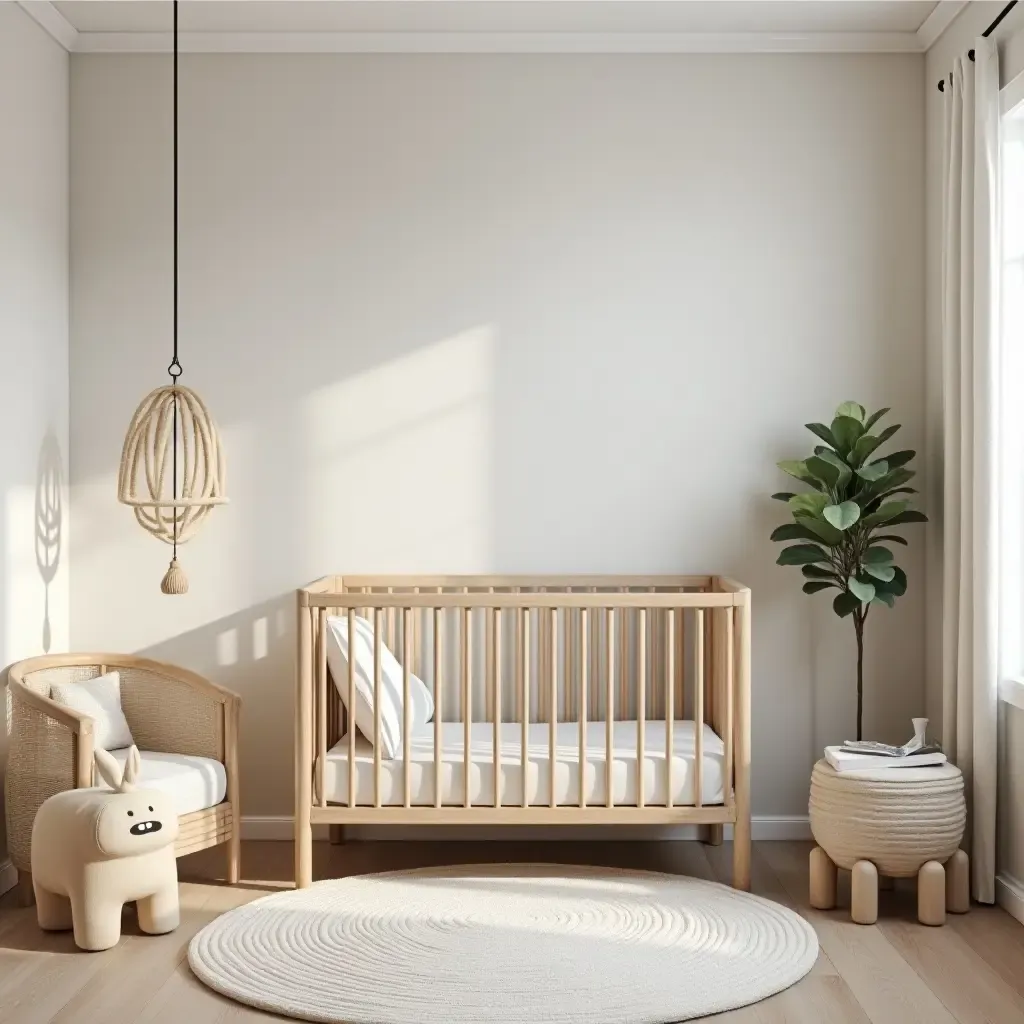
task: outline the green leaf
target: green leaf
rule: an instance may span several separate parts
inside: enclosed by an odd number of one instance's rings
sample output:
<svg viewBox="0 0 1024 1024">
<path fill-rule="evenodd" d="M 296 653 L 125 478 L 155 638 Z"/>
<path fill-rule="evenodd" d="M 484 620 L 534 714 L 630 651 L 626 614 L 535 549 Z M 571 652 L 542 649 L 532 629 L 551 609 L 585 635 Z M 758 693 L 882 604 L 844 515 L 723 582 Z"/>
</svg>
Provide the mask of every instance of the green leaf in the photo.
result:
<svg viewBox="0 0 1024 1024">
<path fill-rule="evenodd" d="M 780 501 L 789 502 L 792 498 L 796 496 L 793 492 L 776 492 L 771 495 L 772 499 Z"/>
<path fill-rule="evenodd" d="M 868 456 L 892 436 L 900 429 L 900 424 L 895 424 L 886 428 L 878 435 L 870 435 L 866 433 L 859 437 L 854 447 L 853 457 L 858 465 L 864 462 Z"/>
<path fill-rule="evenodd" d="M 864 430 L 862 423 L 857 419 L 847 416 L 837 416 L 832 422 L 830 430 L 837 442 L 837 451 L 841 454 L 849 452 L 853 449 Z"/>
<path fill-rule="evenodd" d="M 822 548 L 813 544 L 804 544 L 783 549 L 777 560 L 778 565 L 800 565 L 812 563 L 829 562 L 829 556 Z"/>
<path fill-rule="evenodd" d="M 913 523 L 921 523 L 928 522 L 928 517 L 924 514 L 915 510 L 902 511 L 886 520 L 887 525 L 892 526 L 903 525 Z M 888 506 L 883 505 L 879 512 L 880 512 Z M 893 504 L 907 504 L 898 502 Z"/>
<path fill-rule="evenodd" d="M 838 581 L 838 578 L 833 570 L 822 568 L 821 566 L 813 564 L 806 564 L 801 567 L 801 571 L 806 578 L 816 580 L 826 580 Z"/>
<path fill-rule="evenodd" d="M 880 494 L 891 489 L 902 486 L 910 481 L 917 474 L 913 471 L 905 468 L 897 468 L 888 472 L 875 481 L 871 489 L 876 494 Z"/>
<path fill-rule="evenodd" d="M 893 580 L 895 575 L 895 567 L 891 565 L 876 565 L 866 564 L 863 566 L 865 573 L 878 580 L 884 582 L 889 582 Z"/>
<path fill-rule="evenodd" d="M 885 458 L 891 470 L 905 465 L 911 461 L 916 457 L 916 452 L 912 450 L 903 450 L 888 454 Z"/>
<path fill-rule="evenodd" d="M 882 535 L 872 538 L 872 543 L 884 541 L 898 543 L 907 546 L 908 542 L 906 538 L 896 535 Z"/>
<path fill-rule="evenodd" d="M 889 412 L 892 411 L 887 407 L 879 410 L 869 416 L 865 422 L 865 431 L 870 430 L 872 426 Z"/>
<path fill-rule="evenodd" d="M 860 509 L 855 501 L 846 501 L 838 505 L 828 505 L 823 509 L 822 514 L 826 521 L 838 530 L 845 531 L 854 525 L 860 517 Z"/>
<path fill-rule="evenodd" d="M 876 592 L 876 594 L 871 603 L 873 604 L 884 605 L 890 608 L 894 606 L 896 597 L 894 594 L 883 591 Z"/>
<path fill-rule="evenodd" d="M 847 584 L 850 593 L 854 595 L 860 602 L 865 604 L 870 602 L 874 597 L 876 592 L 875 587 L 872 583 L 867 583 L 856 577 L 852 576 L 848 579 Z"/>
<path fill-rule="evenodd" d="M 894 560 L 893 552 L 882 546 L 871 546 L 864 554 L 862 561 L 865 565 L 890 565 Z"/>
<path fill-rule="evenodd" d="M 862 525 L 867 529 L 869 529 L 880 524 L 889 522 L 902 513 L 907 508 L 908 502 L 904 501 L 886 502 L 876 511 L 866 516 L 862 521 Z"/>
<path fill-rule="evenodd" d="M 836 585 L 829 582 L 816 582 L 808 582 L 804 583 L 802 588 L 804 593 L 813 594 L 832 587 Z"/>
<path fill-rule="evenodd" d="M 824 520 L 804 515 L 797 515 L 796 518 L 799 523 L 814 534 L 823 542 L 830 547 L 834 547 L 842 543 L 844 539 L 844 534 Z"/>
<path fill-rule="evenodd" d="M 776 528 L 772 533 L 770 539 L 777 542 L 783 541 L 804 540 L 815 542 L 819 540 L 818 535 L 807 528 L 807 527 L 799 523 L 786 523 Z"/>
<path fill-rule="evenodd" d="M 837 409 L 835 415 L 837 417 L 848 417 L 863 423 L 865 417 L 866 411 L 859 403 L 848 401 L 840 404 Z"/>
<path fill-rule="evenodd" d="M 778 468 L 789 475 L 801 481 L 820 489 L 820 484 L 814 476 L 808 469 L 805 462 L 801 460 L 784 460 L 777 463 Z"/>
<path fill-rule="evenodd" d="M 788 502 L 791 512 L 795 515 L 802 515 L 816 518 L 820 516 L 825 506 L 829 504 L 828 496 L 821 493 L 801 493 L 793 496 Z"/>
<path fill-rule="evenodd" d="M 845 591 L 836 596 L 833 602 L 833 608 L 836 614 L 840 617 L 845 617 L 849 615 L 860 607 L 861 603 L 852 593 Z"/>
<path fill-rule="evenodd" d="M 856 471 L 857 476 L 863 480 L 870 483 L 877 481 L 886 475 L 889 469 L 887 462 L 883 459 L 858 468 Z"/>
<path fill-rule="evenodd" d="M 810 423 L 805 425 L 806 428 L 835 450 L 838 446 L 836 440 L 829 428 L 825 425 L 820 423 Z"/>
<path fill-rule="evenodd" d="M 876 589 L 879 593 L 885 592 L 898 597 L 906 593 L 908 582 L 905 572 L 897 566 L 894 566 L 894 578 L 890 581 L 881 581 L 877 584 Z"/>
</svg>

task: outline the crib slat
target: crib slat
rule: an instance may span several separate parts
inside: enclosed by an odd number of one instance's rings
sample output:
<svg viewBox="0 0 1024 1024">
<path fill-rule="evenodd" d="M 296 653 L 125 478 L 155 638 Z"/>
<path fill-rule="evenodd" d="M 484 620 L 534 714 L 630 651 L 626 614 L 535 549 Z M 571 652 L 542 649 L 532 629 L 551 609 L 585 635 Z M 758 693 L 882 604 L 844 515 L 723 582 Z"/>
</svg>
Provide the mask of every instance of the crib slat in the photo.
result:
<svg viewBox="0 0 1024 1024">
<path fill-rule="evenodd" d="M 645 717 L 646 665 L 647 609 L 641 607 L 639 611 L 638 630 L 638 668 L 637 703 L 637 806 L 641 808 L 645 806 L 644 782 L 645 738 Z"/>
<path fill-rule="evenodd" d="M 563 612 L 563 673 L 564 697 L 564 716 L 566 721 L 571 721 L 573 716 L 576 696 L 573 681 L 574 616 L 571 609 L 565 608 Z"/>
<path fill-rule="evenodd" d="M 392 651 L 396 651 L 396 630 L 395 609 L 389 606 L 386 611 L 386 638 L 384 642 Z M 385 590 L 390 597 L 395 592 L 393 587 L 389 586 Z"/>
<path fill-rule="evenodd" d="M 403 667 L 403 790 L 405 807 L 411 807 L 411 755 L 410 680 L 412 655 L 411 610 L 403 607 L 402 612 Z"/>
<path fill-rule="evenodd" d="M 497 609 L 490 609 L 488 614 L 491 621 L 492 648 L 491 652 L 493 697 L 492 705 L 494 709 L 493 736 L 494 807 L 499 808 L 501 804 L 502 774 L 501 767 L 501 731 L 502 717 L 501 688 L 501 616 Z"/>
<path fill-rule="evenodd" d="M 435 708 L 434 717 L 434 806 L 438 808 L 442 807 L 442 734 L 441 725 L 443 718 L 443 685 L 441 672 L 442 658 L 442 611 L 434 607 L 432 616 L 433 624 L 433 671 L 432 676 Z"/>
<path fill-rule="evenodd" d="M 347 660 L 348 664 L 348 690 L 347 713 L 348 747 L 348 804 L 350 808 L 356 806 L 355 744 L 356 732 L 354 711 L 356 698 L 355 679 L 355 658 L 353 648 L 353 639 L 355 635 L 355 610 L 350 607 L 347 611 L 347 632 L 350 656 Z"/>
<path fill-rule="evenodd" d="M 685 656 L 685 612 L 681 609 L 676 612 L 677 635 L 676 640 L 677 662 L 677 673 L 675 697 L 675 701 L 681 719 L 686 719 Z"/>
<path fill-rule="evenodd" d="M 495 719 L 493 703 L 492 678 L 493 636 L 493 624 L 489 608 L 484 614 L 485 643 L 484 648 L 484 721 L 493 723 Z M 489 586 L 488 593 L 493 594 L 494 588 Z"/>
<path fill-rule="evenodd" d="M 704 707 L 705 665 L 704 651 L 705 633 L 704 613 L 702 609 L 695 609 L 695 633 L 696 659 L 694 730 L 695 728 L 694 779 L 694 806 L 698 808 L 703 807 L 703 729 Z"/>
<path fill-rule="evenodd" d="M 519 608 L 517 612 L 517 662 L 518 684 L 521 706 L 521 767 L 522 793 L 521 803 L 523 808 L 529 807 L 528 779 L 529 758 L 528 749 L 530 701 L 530 610 Z"/>
<path fill-rule="evenodd" d="M 317 744 L 316 775 L 318 802 L 321 807 L 327 807 L 324 779 L 327 749 L 327 690 L 326 629 L 327 609 L 323 608 L 319 610 L 316 639 L 318 656 L 318 685 L 316 715 L 318 740 Z"/>
<path fill-rule="evenodd" d="M 670 808 L 674 806 L 674 787 L 673 772 L 675 703 L 674 696 L 676 651 L 675 647 L 676 629 L 676 620 L 682 613 L 675 610 L 669 610 L 665 633 L 666 648 L 665 699 L 666 708 L 665 712 L 666 730 L 665 749 L 666 771 L 666 806 Z"/>
<path fill-rule="evenodd" d="M 587 741 L 587 708 L 589 659 L 585 653 L 580 660 L 579 725 L 579 807 L 586 807 Z M 583 653 L 589 652 L 588 609 L 581 609 L 580 636 Z"/>
<path fill-rule="evenodd" d="M 628 718 L 628 682 L 629 672 L 628 661 L 631 624 L 630 619 L 630 610 L 623 608 L 621 612 L 620 623 L 621 627 L 619 642 L 620 647 L 619 686 L 619 708 L 620 716 L 624 719 Z"/>
<path fill-rule="evenodd" d="M 523 656 L 522 652 L 523 634 L 523 609 L 519 608 L 515 610 L 514 643 L 514 649 L 515 709 L 516 721 L 524 722 L 523 688 L 521 684 L 521 667 Z M 519 593 L 519 587 L 514 587 L 512 593 Z"/>
<path fill-rule="evenodd" d="M 614 807 L 613 783 L 613 741 L 615 698 L 614 678 L 615 652 L 615 614 L 613 609 L 605 609 L 604 614 L 606 627 L 605 644 L 605 659 L 607 666 L 605 719 L 606 733 L 605 740 L 606 806 L 610 808 Z M 624 639 L 620 636 L 620 647 Z"/>
<path fill-rule="evenodd" d="M 733 787 L 733 719 L 735 650 L 734 649 L 734 609 L 728 609 L 726 617 L 725 664 L 725 721 L 724 725 L 725 801 L 727 807 L 733 807 L 735 798 Z"/>
<path fill-rule="evenodd" d="M 420 638 L 420 618 L 422 613 L 422 609 L 416 608 L 412 613 L 412 644 L 413 654 L 412 671 L 418 676 L 422 678 L 423 672 L 423 665 Z M 418 596 L 420 593 L 420 587 L 413 587 L 413 593 Z"/>
<path fill-rule="evenodd" d="M 557 609 L 551 608 L 548 613 L 549 649 L 548 655 L 550 708 L 549 713 L 549 806 L 557 807 L 556 792 L 556 774 L 557 762 L 556 729 L 558 722 L 558 692 L 556 676 L 557 646 Z"/>
<path fill-rule="evenodd" d="M 472 649 L 470 631 L 472 623 L 472 617 L 469 609 L 463 608 L 461 616 L 461 642 L 460 659 L 463 700 L 464 779 L 464 808 L 471 807 L 470 773 L 471 765 L 471 730 L 472 714 L 471 653 Z"/>
<path fill-rule="evenodd" d="M 373 632 L 374 652 L 373 656 L 374 660 L 373 699 L 374 705 L 374 808 L 381 808 L 381 698 L 381 637 L 382 623 L 381 608 L 374 608 Z"/>
</svg>

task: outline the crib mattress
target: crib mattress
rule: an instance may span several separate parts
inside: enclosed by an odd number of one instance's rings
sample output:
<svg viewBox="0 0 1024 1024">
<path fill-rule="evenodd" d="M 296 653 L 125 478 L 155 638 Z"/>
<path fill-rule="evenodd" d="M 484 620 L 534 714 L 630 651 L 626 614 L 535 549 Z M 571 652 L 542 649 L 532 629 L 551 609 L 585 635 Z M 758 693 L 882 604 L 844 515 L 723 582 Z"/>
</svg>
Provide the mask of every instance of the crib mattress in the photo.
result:
<svg viewBox="0 0 1024 1024">
<path fill-rule="evenodd" d="M 612 789 L 615 806 L 637 806 L 637 721 L 614 722 L 612 757 Z M 579 725 L 568 721 L 556 726 L 555 798 L 559 806 L 578 805 L 580 780 Z M 493 723 L 475 723 L 471 726 L 469 788 L 473 806 L 494 806 Z M 443 805 L 463 805 L 465 792 L 464 745 L 463 723 L 441 723 L 441 781 Z M 646 721 L 645 725 L 644 804 L 661 807 L 667 804 L 666 721 Z M 548 724 L 535 722 L 528 727 L 526 796 L 532 806 L 549 806 L 551 769 Z M 681 806 L 694 805 L 695 722 L 674 721 L 672 769 L 673 804 Z M 415 732 L 411 738 L 411 803 L 414 807 L 435 805 L 434 732 L 432 723 Z M 521 725 L 503 722 L 500 728 L 501 769 L 500 782 L 501 804 L 522 804 Z M 605 722 L 588 722 L 584 786 L 588 805 L 606 804 L 606 751 Z M 702 802 L 707 806 L 724 803 L 724 743 L 711 727 L 703 724 Z M 329 803 L 348 805 L 348 736 L 327 752 L 323 784 Z M 356 805 L 374 805 L 374 762 L 371 744 L 358 733 L 355 746 Z M 380 762 L 380 798 L 383 806 L 404 805 L 404 761 L 399 758 Z"/>
</svg>

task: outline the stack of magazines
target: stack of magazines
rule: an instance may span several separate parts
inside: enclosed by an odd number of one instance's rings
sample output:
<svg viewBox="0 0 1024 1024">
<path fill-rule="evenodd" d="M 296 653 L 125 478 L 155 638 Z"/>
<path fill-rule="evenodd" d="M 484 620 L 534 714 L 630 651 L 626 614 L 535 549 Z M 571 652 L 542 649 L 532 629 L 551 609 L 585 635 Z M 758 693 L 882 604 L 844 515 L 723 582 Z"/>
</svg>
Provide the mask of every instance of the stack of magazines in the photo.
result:
<svg viewBox="0 0 1024 1024">
<path fill-rule="evenodd" d="M 929 743 L 926 738 L 927 719 L 912 719 L 916 735 L 911 740 L 901 746 L 889 745 L 874 741 L 847 741 L 840 745 L 826 747 L 824 752 L 826 760 L 838 772 L 881 768 L 926 767 L 944 764 L 948 760 L 938 744 Z"/>
</svg>

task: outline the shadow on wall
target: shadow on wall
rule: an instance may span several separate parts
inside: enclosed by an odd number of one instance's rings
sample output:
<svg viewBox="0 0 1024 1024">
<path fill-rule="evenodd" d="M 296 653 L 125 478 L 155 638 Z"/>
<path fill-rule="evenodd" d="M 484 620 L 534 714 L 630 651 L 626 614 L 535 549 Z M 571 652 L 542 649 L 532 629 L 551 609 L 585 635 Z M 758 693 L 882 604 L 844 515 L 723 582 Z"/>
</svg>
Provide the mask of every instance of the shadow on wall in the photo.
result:
<svg viewBox="0 0 1024 1024">
<path fill-rule="evenodd" d="M 40 448 L 36 482 L 34 515 L 35 533 L 35 557 L 36 565 L 44 586 L 44 607 L 41 642 L 43 652 L 48 654 L 52 645 L 52 631 L 50 617 L 50 588 L 58 572 L 62 552 L 64 475 L 62 458 L 58 442 L 52 433 L 47 433 Z"/>
<path fill-rule="evenodd" d="M 185 666 L 242 696 L 240 760 L 242 806 L 247 814 L 289 814 L 293 801 L 293 779 L 291 753 L 293 747 L 296 593 L 290 592 L 137 652 L 142 656 Z"/>
</svg>

